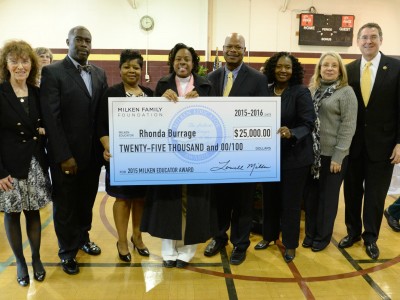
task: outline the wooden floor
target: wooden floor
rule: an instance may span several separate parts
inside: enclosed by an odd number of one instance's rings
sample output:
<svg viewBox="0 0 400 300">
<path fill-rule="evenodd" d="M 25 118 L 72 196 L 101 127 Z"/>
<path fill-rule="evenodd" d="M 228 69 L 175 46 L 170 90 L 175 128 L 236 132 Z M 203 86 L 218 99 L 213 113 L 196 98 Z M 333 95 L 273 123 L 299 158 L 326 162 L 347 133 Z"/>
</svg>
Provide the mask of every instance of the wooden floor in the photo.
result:
<svg viewBox="0 0 400 300">
<path fill-rule="evenodd" d="M 77 258 L 81 267 L 81 273 L 72 277 L 62 272 L 57 254 L 58 247 L 52 220 L 51 205 L 42 210 L 42 241 L 41 256 L 47 272 L 46 280 L 41 283 L 31 280 L 30 287 L 20 287 L 16 281 L 16 273 L 15 260 L 5 236 L 2 215 L 0 224 L 0 299 L 43 299 L 47 300 L 66 299 L 151 299 L 159 300 L 224 299 L 363 299 L 400 299 L 400 234 L 391 230 L 384 217 L 378 244 L 381 252 L 379 260 L 373 262 L 366 254 L 362 242 L 357 243 L 352 247 L 344 250 L 337 248 L 337 243 L 345 235 L 343 199 L 341 199 L 332 242 L 324 251 L 317 253 L 299 246 L 294 263 L 286 264 L 282 257 L 282 244 L 274 245 L 265 250 L 256 251 L 252 248 L 261 238 L 257 235 L 251 235 L 251 242 L 246 261 L 237 267 L 229 265 L 228 258 L 232 249 L 231 243 L 222 254 L 211 258 L 206 258 L 203 253 L 206 244 L 200 244 L 195 257 L 187 269 L 163 269 L 160 254 L 161 243 L 159 239 L 144 234 L 144 240 L 152 255 L 145 259 L 134 252 L 132 264 L 120 263 L 116 248 L 116 235 L 112 214 L 113 198 L 108 197 L 104 192 L 99 192 L 95 203 L 93 227 L 90 238 L 101 246 L 102 254 L 94 258 L 79 251 Z M 30 250 L 27 239 L 24 233 L 24 247 L 31 278 L 33 277 L 30 265 Z M 392 203 L 397 195 L 387 197 L 386 206 Z M 302 230 L 300 242 L 303 238 L 304 220 L 302 220 Z"/>
</svg>

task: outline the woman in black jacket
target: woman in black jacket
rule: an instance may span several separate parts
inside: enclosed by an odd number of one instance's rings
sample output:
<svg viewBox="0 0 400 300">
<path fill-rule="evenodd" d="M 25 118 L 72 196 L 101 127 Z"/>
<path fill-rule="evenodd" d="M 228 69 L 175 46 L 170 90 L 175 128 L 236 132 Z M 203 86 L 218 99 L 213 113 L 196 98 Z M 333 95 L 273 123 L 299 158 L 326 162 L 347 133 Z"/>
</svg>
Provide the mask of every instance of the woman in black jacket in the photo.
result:
<svg viewBox="0 0 400 300">
<path fill-rule="evenodd" d="M 195 254 L 197 243 L 204 242 L 212 236 L 216 227 L 216 209 L 212 207 L 210 185 L 176 185 L 154 186 L 150 188 L 145 208 L 141 229 L 154 236 L 162 238 L 162 254 L 164 266 L 170 268 L 175 266 L 181 268 L 185 267 Z M 197 75 L 199 58 L 194 49 L 183 44 L 179 43 L 170 51 L 169 56 L 170 75 L 160 79 L 156 87 L 155 95 L 165 97 L 170 101 L 177 102 L 179 97 L 194 98 L 201 96 L 215 96 L 214 90 L 208 80 Z"/>
<path fill-rule="evenodd" d="M 295 250 L 298 246 L 300 226 L 301 203 L 305 184 L 313 159 L 312 140 L 311 133 L 315 118 L 315 113 L 310 93 L 307 87 L 302 85 L 303 75 L 303 69 L 297 58 L 286 52 L 279 52 L 272 56 L 264 65 L 264 73 L 268 78 L 270 91 L 273 95 L 281 97 L 281 126 L 278 131 L 281 137 L 281 182 L 263 183 L 263 239 L 255 246 L 256 250 L 266 249 L 271 242 L 275 242 L 279 237 L 280 230 L 282 233 L 282 242 L 285 247 L 284 261 L 289 262 L 295 258 Z"/>
<path fill-rule="evenodd" d="M 12 41 L 5 44 L 0 54 L 0 78 L 3 82 L 0 86 L 0 211 L 4 211 L 4 221 L 7 237 L 16 259 L 17 271 L 17 282 L 22 286 L 27 286 L 30 282 L 27 265 L 23 253 L 20 219 L 21 211 L 25 214 L 27 234 L 31 248 L 34 279 L 38 281 L 44 281 L 46 273 L 40 259 L 41 224 L 39 209 L 51 201 L 50 184 L 48 173 L 48 165 L 44 145 L 44 130 L 41 124 L 41 118 L 39 106 L 39 89 L 35 86 L 38 73 L 38 64 L 37 57 L 30 45 L 23 41 Z"/>
<path fill-rule="evenodd" d="M 139 84 L 141 77 L 141 72 L 143 64 L 143 58 L 139 52 L 132 50 L 123 50 L 120 56 L 120 61 L 119 65 L 122 82 L 107 89 L 103 97 L 99 107 L 99 113 L 97 129 L 97 133 L 104 148 L 103 157 L 107 161 L 106 168 L 106 192 L 111 196 L 116 198 L 113 207 L 113 214 L 118 236 L 117 249 L 119 257 L 122 261 L 131 262 L 131 257 L 128 246 L 127 232 L 130 215 L 132 216 L 132 235 L 130 239 L 134 247 L 141 256 L 150 256 L 148 248 L 143 244 L 140 226 L 147 187 L 145 186 L 110 186 L 110 168 L 109 163 L 111 156 L 110 152 L 109 139 L 108 97 L 128 97 L 134 101 L 139 97 L 149 97 L 153 96 L 153 91 Z"/>
</svg>

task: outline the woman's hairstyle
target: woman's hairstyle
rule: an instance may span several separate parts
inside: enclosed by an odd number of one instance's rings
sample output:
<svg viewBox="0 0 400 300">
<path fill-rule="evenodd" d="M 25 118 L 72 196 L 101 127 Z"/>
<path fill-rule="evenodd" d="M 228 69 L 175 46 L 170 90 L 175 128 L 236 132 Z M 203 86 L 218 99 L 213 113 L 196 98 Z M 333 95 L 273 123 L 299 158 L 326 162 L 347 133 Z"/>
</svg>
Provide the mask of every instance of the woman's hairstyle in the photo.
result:
<svg viewBox="0 0 400 300">
<path fill-rule="evenodd" d="M 38 70 L 39 70 L 37 54 L 27 42 L 20 40 L 14 40 L 6 43 L 1 50 L 0 55 L 0 81 L 2 82 L 6 80 L 9 81 L 10 79 L 10 73 L 7 67 L 7 61 L 10 55 L 14 56 L 17 58 L 24 58 L 28 57 L 31 62 L 31 69 L 29 75 L 26 82 L 32 85 L 37 85 Z"/>
<path fill-rule="evenodd" d="M 198 55 L 192 47 L 189 47 L 182 43 L 178 43 L 173 47 L 169 53 L 168 57 L 169 73 L 173 73 L 174 71 L 174 66 L 173 68 L 175 57 L 178 51 L 182 49 L 186 49 L 191 53 L 193 65 L 192 73 L 196 73 L 198 72 L 199 64 L 200 59 Z"/>
<path fill-rule="evenodd" d="M 123 64 L 132 60 L 135 60 L 135 58 L 142 69 L 143 65 L 143 58 L 141 54 L 136 50 L 128 49 L 121 51 L 120 57 L 119 68 L 121 68 L 122 64 Z"/>
<path fill-rule="evenodd" d="M 275 71 L 277 64 L 278 60 L 282 57 L 286 57 L 290 59 L 292 63 L 292 75 L 288 82 L 289 86 L 303 83 L 304 73 L 303 67 L 296 57 L 291 54 L 287 52 L 278 52 L 268 59 L 266 61 L 263 66 L 263 73 L 268 77 L 268 83 L 272 83 L 276 82 Z"/>
<path fill-rule="evenodd" d="M 338 53 L 334 52 L 327 52 L 322 54 L 316 66 L 315 67 L 314 73 L 310 81 L 310 85 L 309 86 L 312 91 L 316 90 L 320 87 L 321 83 L 321 69 L 322 63 L 327 56 L 330 56 L 334 58 L 338 61 L 339 67 L 339 79 L 338 77 L 339 82 L 338 86 L 335 88 L 339 89 L 340 88 L 348 85 L 348 81 L 347 72 L 342 60 L 341 56 Z"/>
<path fill-rule="evenodd" d="M 40 57 L 40 55 L 45 54 L 49 54 L 50 58 L 50 63 L 52 63 L 53 59 L 53 55 L 50 49 L 48 48 L 42 47 L 38 47 L 34 49 L 37 55 Z"/>
</svg>

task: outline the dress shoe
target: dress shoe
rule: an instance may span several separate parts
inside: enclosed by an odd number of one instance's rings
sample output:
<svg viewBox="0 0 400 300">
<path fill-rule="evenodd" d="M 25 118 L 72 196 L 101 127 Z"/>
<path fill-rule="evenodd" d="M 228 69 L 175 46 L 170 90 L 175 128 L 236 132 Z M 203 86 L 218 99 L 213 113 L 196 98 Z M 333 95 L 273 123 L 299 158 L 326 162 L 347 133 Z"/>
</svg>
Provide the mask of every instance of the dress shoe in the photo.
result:
<svg viewBox="0 0 400 300">
<path fill-rule="evenodd" d="M 131 262 L 131 255 L 128 251 L 128 254 L 124 254 L 126 255 L 120 253 L 118 246 L 118 241 L 116 245 L 117 247 L 117 249 L 119 256 L 120 259 L 125 262 Z"/>
<path fill-rule="evenodd" d="M 296 249 L 285 249 L 284 258 L 284 259 L 286 263 L 290 263 L 295 257 L 295 253 Z"/>
<path fill-rule="evenodd" d="M 131 241 L 133 245 L 133 248 L 137 250 L 139 254 L 139 255 L 147 257 L 150 256 L 150 253 L 147 247 L 143 248 L 142 249 L 138 248 L 134 242 L 132 235 L 131 237 Z"/>
<path fill-rule="evenodd" d="M 246 250 L 241 250 L 236 247 L 233 248 L 230 259 L 230 264 L 234 265 L 238 265 L 242 263 L 245 260 L 246 256 Z"/>
<path fill-rule="evenodd" d="M 44 280 L 46 276 L 46 271 L 42 271 L 40 272 L 34 272 L 34 278 L 35 280 L 40 282 L 44 281 Z"/>
<path fill-rule="evenodd" d="M 185 268 L 188 264 L 189 263 L 182 260 L 178 259 L 176 261 L 176 267 L 179 268 Z"/>
<path fill-rule="evenodd" d="M 17 277 L 17 281 L 19 285 L 24 286 L 24 287 L 29 285 L 30 281 L 29 275 L 27 275 L 23 277 Z"/>
<path fill-rule="evenodd" d="M 272 241 L 262 240 L 256 244 L 254 248 L 256 250 L 262 250 L 267 248 L 271 242 Z"/>
<path fill-rule="evenodd" d="M 388 225 L 396 232 L 400 232 L 400 226 L 399 221 L 398 221 L 389 214 L 388 209 L 385 209 L 384 212 L 384 216 L 386 217 Z"/>
<path fill-rule="evenodd" d="M 94 255 L 95 256 L 100 254 L 101 252 L 101 251 L 100 247 L 93 242 L 89 242 L 91 241 L 87 242 L 83 245 L 82 245 L 80 249 L 84 251 L 86 253 L 90 255 Z"/>
<path fill-rule="evenodd" d="M 210 257 L 215 255 L 221 251 L 226 245 L 228 243 L 213 239 L 212 239 L 208 245 L 207 245 L 205 250 L 204 253 L 205 256 Z"/>
<path fill-rule="evenodd" d="M 64 272 L 70 275 L 74 275 L 79 273 L 79 267 L 77 262 L 75 258 L 71 259 L 64 259 L 61 261 L 62 267 Z"/>
<path fill-rule="evenodd" d="M 313 244 L 313 239 L 307 236 L 306 236 L 303 241 L 302 243 L 302 247 L 307 248 L 311 248 Z"/>
<path fill-rule="evenodd" d="M 176 266 L 177 264 L 177 262 L 173 260 L 163 260 L 163 263 L 164 267 L 168 268 L 172 268 Z"/>
<path fill-rule="evenodd" d="M 311 250 L 314 252 L 318 252 L 324 250 L 329 244 L 330 243 L 322 242 L 313 242 L 312 245 Z"/>
<path fill-rule="evenodd" d="M 360 241 L 361 239 L 361 237 L 359 236 L 353 237 L 349 235 L 348 235 L 342 239 L 339 243 L 338 247 L 341 248 L 346 248 L 350 247 L 356 242 Z"/>
<path fill-rule="evenodd" d="M 370 243 L 365 243 L 366 248 L 366 252 L 368 256 L 372 259 L 376 259 L 378 258 L 380 253 L 377 244 L 374 242 Z"/>
</svg>

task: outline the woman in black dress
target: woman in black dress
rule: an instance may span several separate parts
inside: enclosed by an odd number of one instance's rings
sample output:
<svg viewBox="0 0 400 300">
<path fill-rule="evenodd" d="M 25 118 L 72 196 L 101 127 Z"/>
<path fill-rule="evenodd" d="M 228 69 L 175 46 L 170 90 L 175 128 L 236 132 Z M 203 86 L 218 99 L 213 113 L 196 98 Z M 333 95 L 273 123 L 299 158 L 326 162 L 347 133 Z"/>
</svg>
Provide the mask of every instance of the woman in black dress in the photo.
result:
<svg viewBox="0 0 400 300">
<path fill-rule="evenodd" d="M 35 86 L 38 73 L 38 64 L 37 57 L 30 45 L 23 41 L 12 41 L 5 44 L 0 55 L 0 79 L 2 83 L 0 87 L 0 211 L 4 211 L 4 221 L 7 237 L 16 259 L 17 271 L 17 282 L 22 286 L 27 286 L 30 282 L 27 265 L 23 253 L 20 219 L 21 212 L 25 214 L 27 234 L 32 253 L 32 263 L 34 279 L 38 281 L 44 281 L 46 273 L 40 258 L 41 224 L 39 209 L 47 205 L 51 200 L 51 188 L 48 173 L 48 165 L 44 145 L 44 130 L 42 126 L 39 105 L 39 89 Z"/>
<path fill-rule="evenodd" d="M 212 206 L 210 185 L 205 184 L 198 184 L 194 185 L 174 185 L 154 186 L 150 187 L 147 199 L 141 228 L 153 236 L 162 238 L 162 247 L 161 251 L 164 266 L 170 268 L 175 266 L 181 268 L 185 267 L 195 254 L 198 243 L 204 242 L 212 236 L 216 227 L 216 209 Z M 201 96 L 215 96 L 214 90 L 208 80 L 196 74 L 199 66 L 199 58 L 194 49 L 179 42 L 169 53 L 170 74 L 160 79 L 156 87 L 155 95 L 164 97 L 173 102 L 178 101 L 178 97 L 193 98 Z"/>
<path fill-rule="evenodd" d="M 133 233 L 130 240 L 133 244 L 134 249 L 137 249 L 138 253 L 143 256 L 149 256 L 149 251 L 142 241 L 140 226 L 147 187 L 145 186 L 110 186 L 110 175 L 109 164 L 106 164 L 106 190 L 109 195 L 116 198 L 113 207 L 113 214 L 118 236 L 117 248 L 120 259 L 127 262 L 131 262 L 131 257 L 128 246 L 127 232 L 130 215 L 132 215 L 132 221 Z M 149 97 L 153 96 L 153 91 L 143 86 L 139 85 L 143 63 L 143 58 L 139 52 L 132 50 L 123 50 L 120 56 L 120 61 L 119 65 L 122 82 L 107 89 L 100 104 L 99 110 L 98 133 L 101 142 L 104 148 L 103 158 L 109 163 L 111 157 L 109 145 L 108 97 L 129 97 L 133 101 L 139 97 Z"/>
</svg>

